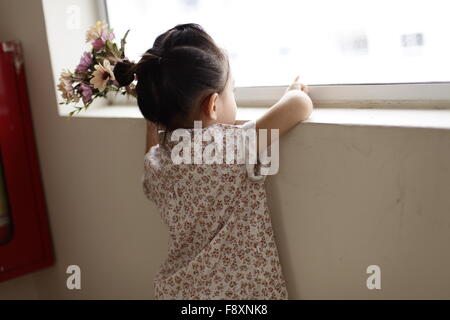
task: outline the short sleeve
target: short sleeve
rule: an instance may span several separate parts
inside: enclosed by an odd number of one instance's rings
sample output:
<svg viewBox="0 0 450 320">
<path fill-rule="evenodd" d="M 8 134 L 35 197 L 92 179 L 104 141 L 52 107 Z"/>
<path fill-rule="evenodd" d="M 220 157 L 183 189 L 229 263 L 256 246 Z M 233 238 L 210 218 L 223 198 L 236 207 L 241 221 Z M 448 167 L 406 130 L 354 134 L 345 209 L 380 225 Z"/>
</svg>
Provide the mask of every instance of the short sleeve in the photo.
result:
<svg viewBox="0 0 450 320">
<path fill-rule="evenodd" d="M 266 176 L 260 174 L 260 166 L 259 159 L 257 156 L 256 164 L 246 162 L 246 167 L 247 175 L 248 179 L 254 182 L 263 181 L 265 180 Z M 256 131 L 256 121 L 254 120 L 250 120 L 242 125 L 241 128 L 247 130 L 255 130 L 255 134 L 257 134 Z M 244 143 L 245 147 L 246 160 L 247 159 L 249 159 L 247 157 L 250 153 L 250 144 L 248 143 Z M 256 143 L 255 146 L 256 148 Z"/>
</svg>

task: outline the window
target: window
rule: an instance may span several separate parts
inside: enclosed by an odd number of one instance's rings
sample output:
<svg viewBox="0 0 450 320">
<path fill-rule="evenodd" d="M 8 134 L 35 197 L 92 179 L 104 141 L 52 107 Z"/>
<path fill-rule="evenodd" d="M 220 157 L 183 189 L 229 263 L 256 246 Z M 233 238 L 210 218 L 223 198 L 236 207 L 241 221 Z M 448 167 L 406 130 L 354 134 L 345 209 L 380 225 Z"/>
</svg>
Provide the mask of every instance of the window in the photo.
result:
<svg viewBox="0 0 450 320">
<path fill-rule="evenodd" d="M 198 22 L 228 52 L 238 88 L 236 98 L 245 104 L 270 103 L 297 74 L 312 88 L 311 92 L 316 100 L 327 101 L 371 100 L 375 101 L 394 100 L 421 101 L 435 105 L 437 99 L 445 106 L 450 98 L 450 33 L 450 20 L 447 16 L 447 0 L 338 0 L 279 0 L 275 1 L 257 0 L 216 0 L 130 0 L 126 2 L 115 0 L 104 0 L 109 23 L 118 37 L 130 29 L 127 56 L 137 61 L 140 55 L 152 46 L 154 39 L 161 33 L 179 23 Z"/>
</svg>

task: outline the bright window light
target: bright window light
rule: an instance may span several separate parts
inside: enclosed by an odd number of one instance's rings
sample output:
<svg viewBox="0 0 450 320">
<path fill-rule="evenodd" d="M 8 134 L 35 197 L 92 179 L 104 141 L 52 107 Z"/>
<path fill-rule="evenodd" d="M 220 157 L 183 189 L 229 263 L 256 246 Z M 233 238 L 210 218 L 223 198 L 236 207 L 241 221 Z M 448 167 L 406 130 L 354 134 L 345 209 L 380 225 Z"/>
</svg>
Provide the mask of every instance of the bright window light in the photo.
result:
<svg viewBox="0 0 450 320">
<path fill-rule="evenodd" d="M 299 73 L 302 82 L 310 84 L 359 84 L 433 82 L 450 81 L 450 20 L 448 16 L 450 5 L 448 0 L 306 0 L 214 0 L 126 0 L 106 0 L 108 19 L 117 37 L 121 37 L 130 28 L 126 55 L 137 62 L 141 54 L 150 48 L 158 35 L 177 24 L 192 22 L 199 24 L 228 52 L 237 87 L 277 86 L 286 85 Z"/>
</svg>

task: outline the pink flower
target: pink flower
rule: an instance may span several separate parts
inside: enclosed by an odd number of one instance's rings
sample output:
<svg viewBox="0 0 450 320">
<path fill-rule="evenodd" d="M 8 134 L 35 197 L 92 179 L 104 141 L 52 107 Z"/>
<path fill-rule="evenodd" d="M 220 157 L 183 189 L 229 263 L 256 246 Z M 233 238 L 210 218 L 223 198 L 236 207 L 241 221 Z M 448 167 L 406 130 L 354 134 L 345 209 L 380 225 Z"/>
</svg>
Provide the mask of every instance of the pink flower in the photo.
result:
<svg viewBox="0 0 450 320">
<path fill-rule="evenodd" d="M 92 62 L 92 54 L 89 52 L 84 52 L 84 53 L 80 60 L 79 64 L 76 68 L 75 72 L 77 73 L 86 72 L 88 69 Z"/>
<path fill-rule="evenodd" d="M 104 41 L 109 40 L 113 40 L 115 37 L 114 33 L 109 31 L 103 31 L 101 37 L 102 40 Z"/>
<path fill-rule="evenodd" d="M 81 83 L 80 86 L 82 98 L 83 102 L 85 105 L 91 100 L 93 91 L 91 86 L 87 84 L 83 83 Z"/>
<path fill-rule="evenodd" d="M 98 39 L 94 41 L 93 40 L 92 45 L 95 51 L 99 51 L 100 50 L 104 47 L 105 43 L 102 39 Z"/>
<path fill-rule="evenodd" d="M 102 31 L 101 37 L 95 40 L 91 43 L 95 51 L 98 51 L 105 47 L 105 42 L 108 40 L 112 41 L 115 37 L 113 33 L 111 32 L 106 31 Z"/>
</svg>

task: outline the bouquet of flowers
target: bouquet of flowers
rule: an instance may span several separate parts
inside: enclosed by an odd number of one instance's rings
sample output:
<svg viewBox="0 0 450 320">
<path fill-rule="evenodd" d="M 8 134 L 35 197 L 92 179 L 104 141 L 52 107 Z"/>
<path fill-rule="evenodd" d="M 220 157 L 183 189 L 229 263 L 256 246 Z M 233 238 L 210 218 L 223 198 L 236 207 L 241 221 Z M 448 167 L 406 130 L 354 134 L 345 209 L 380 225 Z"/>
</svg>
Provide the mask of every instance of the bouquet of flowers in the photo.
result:
<svg viewBox="0 0 450 320">
<path fill-rule="evenodd" d="M 108 24 L 102 21 L 98 21 L 95 25 L 90 28 L 86 33 L 86 43 L 90 42 L 92 47 L 90 51 L 84 52 L 78 65 L 73 72 L 67 69 L 61 72 L 59 80 L 58 89 L 61 93 L 62 97 L 65 101 L 59 104 L 66 104 L 82 102 L 84 106 L 75 106 L 75 110 L 69 113 L 70 117 L 75 113 L 87 108 L 93 101 L 96 97 L 106 97 L 108 92 L 114 92 L 136 97 L 134 84 L 121 88 L 116 80 L 113 72 L 115 64 L 119 61 L 128 60 L 125 56 L 125 45 L 129 29 L 120 41 L 120 48 L 113 41 L 115 37 L 113 30 L 108 28 Z"/>
</svg>

